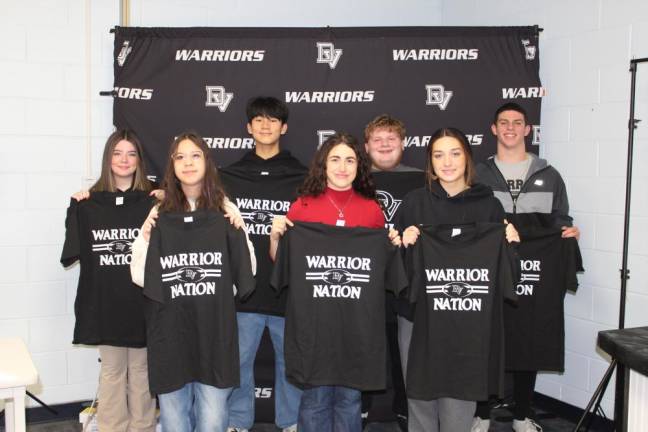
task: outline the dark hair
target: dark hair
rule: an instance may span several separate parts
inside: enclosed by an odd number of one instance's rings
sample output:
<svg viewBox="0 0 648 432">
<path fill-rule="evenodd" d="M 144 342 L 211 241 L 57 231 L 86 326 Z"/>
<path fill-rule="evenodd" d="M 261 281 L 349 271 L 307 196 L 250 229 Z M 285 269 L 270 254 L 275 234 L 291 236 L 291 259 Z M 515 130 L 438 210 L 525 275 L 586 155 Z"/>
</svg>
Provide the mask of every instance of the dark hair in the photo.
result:
<svg viewBox="0 0 648 432">
<path fill-rule="evenodd" d="M 444 137 L 449 137 L 457 139 L 460 143 L 465 154 L 466 164 L 464 175 L 464 179 L 467 186 L 471 186 L 474 180 L 475 174 L 475 170 L 472 152 L 472 149 L 467 138 L 463 132 L 455 128 L 450 127 L 437 129 L 432 135 L 429 142 L 426 153 L 427 156 L 425 174 L 426 172 L 426 182 L 429 188 L 433 182 L 438 180 L 438 176 L 434 172 L 432 162 L 433 146 L 436 141 Z"/>
<path fill-rule="evenodd" d="M 137 136 L 133 131 L 126 129 L 119 129 L 111 134 L 108 138 L 104 147 L 100 177 L 97 181 L 90 189 L 91 192 L 98 192 L 102 191 L 113 192 L 117 190 L 115 184 L 111 166 L 113 153 L 116 146 L 120 141 L 124 140 L 130 142 L 136 149 L 138 160 L 131 187 L 133 190 L 150 191 L 152 188 L 151 182 L 147 179 L 145 163 L 143 157 L 143 149 Z"/>
<path fill-rule="evenodd" d="M 160 205 L 160 211 L 179 212 L 190 210 L 190 205 L 182 189 L 181 184 L 175 173 L 174 156 L 177 151 L 179 145 L 183 140 L 188 140 L 195 144 L 203 153 L 205 164 L 205 174 L 202 180 L 200 195 L 196 202 L 196 209 L 212 209 L 224 212 L 224 207 L 225 193 L 218 177 L 217 170 L 208 147 L 203 138 L 196 133 L 192 132 L 184 132 L 177 136 L 170 146 L 168 156 L 168 160 L 162 186 L 165 192 L 165 196 Z"/>
<path fill-rule="evenodd" d="M 298 190 L 299 196 L 311 196 L 315 197 L 321 195 L 325 191 L 327 184 L 326 165 L 328 156 L 331 150 L 336 146 L 340 144 L 346 145 L 354 151 L 357 161 L 357 169 L 356 176 L 352 183 L 353 190 L 364 197 L 370 199 L 377 200 L 375 185 L 370 174 L 370 164 L 369 159 L 364 149 L 359 146 L 357 140 L 351 135 L 345 132 L 339 132 L 328 137 L 324 143 L 319 147 L 314 156 L 310 166 L 308 175 Z"/>
<path fill-rule="evenodd" d="M 387 114 L 383 114 L 376 117 L 370 122 L 365 126 L 364 134 L 365 142 L 368 142 L 371 134 L 377 129 L 386 129 L 395 132 L 399 136 L 401 140 L 405 140 L 406 132 L 403 122 Z"/>
<path fill-rule="evenodd" d="M 528 116 L 526 110 L 522 106 L 516 103 L 510 102 L 502 105 L 497 109 L 494 115 L 493 120 L 493 124 L 497 123 L 499 115 L 505 111 L 515 111 L 523 115 L 524 120 L 525 124 L 528 124 Z"/>
<path fill-rule="evenodd" d="M 275 118 L 280 120 L 282 124 L 287 123 L 289 115 L 289 110 L 286 104 L 282 101 L 274 97 L 259 96 L 249 99 L 246 106 L 246 113 L 248 124 L 256 117 L 262 117 Z"/>
</svg>

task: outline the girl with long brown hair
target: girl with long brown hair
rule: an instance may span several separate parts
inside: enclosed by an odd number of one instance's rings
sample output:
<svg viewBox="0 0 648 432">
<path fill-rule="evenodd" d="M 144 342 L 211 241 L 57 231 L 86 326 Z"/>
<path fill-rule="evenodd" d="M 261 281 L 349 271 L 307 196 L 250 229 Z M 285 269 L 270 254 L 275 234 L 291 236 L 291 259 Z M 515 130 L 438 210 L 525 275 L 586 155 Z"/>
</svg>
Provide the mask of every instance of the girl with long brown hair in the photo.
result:
<svg viewBox="0 0 648 432">
<path fill-rule="evenodd" d="M 100 192 L 104 191 L 111 192 L 133 190 L 153 192 L 153 184 L 147 179 L 145 163 L 143 157 L 143 148 L 139 139 L 135 133 L 128 129 L 119 129 L 109 136 L 104 147 L 100 177 L 88 190 L 79 191 L 72 195 L 75 200 L 80 201 L 89 197 L 92 192 Z"/>
<path fill-rule="evenodd" d="M 331 225 L 350 227 L 385 228 L 385 221 L 381 208 L 377 200 L 375 187 L 370 174 L 370 164 L 367 154 L 358 144 L 354 137 L 346 133 L 336 133 L 327 139 L 317 151 L 312 161 L 308 176 L 298 191 L 299 197 L 290 207 L 286 217 L 275 217 L 271 233 L 270 255 L 275 258 L 279 241 L 289 226 L 293 225 L 292 221 L 315 222 Z M 297 430 L 305 432 L 316 432 L 326 430 L 335 430 L 341 432 L 360 432 L 362 428 L 361 421 L 361 394 L 360 390 L 339 385 L 319 385 L 304 390 L 300 404 Z M 389 230 L 389 237 L 393 244 L 400 245 L 400 238 L 395 230 Z"/>
<path fill-rule="evenodd" d="M 104 147 L 100 177 L 88 191 L 73 194 L 66 222 L 66 239 L 61 261 L 66 266 L 79 259 L 81 269 L 75 305 L 76 320 L 73 343 L 98 346 L 101 362 L 99 391 L 98 424 L 101 431 L 118 432 L 128 430 L 153 431 L 155 427 L 155 402 L 148 390 L 147 355 L 144 325 L 143 298 L 134 288 L 131 281 L 128 264 L 131 242 L 153 204 L 148 195 L 153 187 L 146 176 L 142 147 L 136 133 L 122 128 L 109 136 Z M 125 234 L 112 235 L 112 231 Z"/>
<path fill-rule="evenodd" d="M 163 357 L 172 353 L 182 358 L 194 356 L 197 363 L 185 365 L 190 371 L 176 379 L 173 370 L 167 373 L 175 379 L 163 390 L 157 391 L 160 403 L 162 429 L 183 432 L 217 430 L 226 430 L 228 420 L 227 399 L 232 390 L 230 385 L 221 386 L 215 381 L 238 382 L 238 371 L 235 377 L 230 373 L 225 377 L 219 364 L 203 364 L 213 353 L 212 346 L 195 346 L 193 337 L 203 340 L 214 340 L 221 337 L 237 336 L 217 326 L 225 319 L 229 328 L 236 328 L 235 318 L 232 325 L 223 310 L 210 312 L 207 320 L 201 322 L 199 317 L 185 312 L 180 308 L 169 306 L 162 311 L 152 308 L 155 324 L 174 334 L 163 334 L 161 338 L 151 338 L 151 332 L 147 331 L 151 350 L 155 347 Z M 239 229 L 244 229 L 244 223 L 236 206 L 226 197 L 218 177 L 217 170 L 205 141 L 195 133 L 187 132 L 179 135 L 170 146 L 168 160 L 162 186 L 164 197 L 151 211 L 134 243 L 131 270 L 133 280 L 137 285 L 144 286 L 146 259 L 152 228 L 156 226 L 158 215 L 180 216 L 186 222 L 195 218 L 210 218 L 215 213 L 225 216 Z M 200 239 L 208 243 L 209 249 L 218 250 L 224 246 L 216 241 L 217 232 L 206 228 Z M 151 384 L 155 383 L 153 371 L 165 370 L 165 360 L 150 357 Z M 210 299 L 201 296 L 182 299 L 184 305 L 212 304 Z M 247 238 L 247 245 L 253 272 L 255 267 L 255 257 L 252 245 Z M 178 328 L 188 343 L 173 344 Z M 170 331 L 159 322 L 169 323 L 169 319 L 176 323 Z M 206 272 L 196 267 L 184 267 L 184 270 Z M 218 334 L 210 334 L 212 328 L 218 328 Z M 234 317 L 234 307 L 232 301 L 230 313 Z M 204 382 L 202 376 L 209 377 L 209 383 Z M 187 239 L 189 234 L 183 231 L 182 236 Z M 187 247 L 191 248 L 194 243 L 189 241 Z M 197 256 L 204 252 L 197 253 L 188 253 Z M 235 363 L 238 368 L 238 354 Z M 147 315 L 147 324 L 151 317 Z M 253 282 L 251 273 L 249 279 Z"/>
<path fill-rule="evenodd" d="M 472 155 L 472 150 L 466 137 L 460 130 L 453 128 L 440 128 L 432 134 L 426 153 L 426 186 L 415 190 L 406 195 L 399 210 L 396 226 L 403 231 L 402 245 L 407 247 L 416 243 L 420 233 L 419 225 L 466 224 L 481 222 L 506 223 L 504 210 L 490 188 L 473 180 L 475 171 Z M 471 400 L 465 400 L 447 395 L 430 401 L 426 400 L 408 399 L 408 429 L 413 432 L 441 432 L 470 431 L 476 402 Z M 403 370 L 415 376 L 415 371 L 407 368 L 409 357 L 415 310 L 410 305 L 401 303 L 399 307 L 398 327 L 401 356 Z M 520 240 L 517 232 L 510 223 L 506 228 L 506 237 L 509 242 Z"/>
</svg>

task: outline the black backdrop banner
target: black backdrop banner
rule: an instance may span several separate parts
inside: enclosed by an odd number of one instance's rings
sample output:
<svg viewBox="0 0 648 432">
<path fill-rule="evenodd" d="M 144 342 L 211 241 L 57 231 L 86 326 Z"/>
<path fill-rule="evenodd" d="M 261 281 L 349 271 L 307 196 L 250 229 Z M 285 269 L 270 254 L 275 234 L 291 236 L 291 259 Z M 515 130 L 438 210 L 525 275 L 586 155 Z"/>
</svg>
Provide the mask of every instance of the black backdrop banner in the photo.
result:
<svg viewBox="0 0 648 432">
<path fill-rule="evenodd" d="M 170 143 L 182 131 L 193 130 L 204 136 L 219 166 L 228 166 L 254 147 L 246 128 L 245 104 L 249 98 L 260 95 L 274 96 L 286 102 L 290 109 L 289 130 L 280 142 L 307 166 L 321 141 L 336 131 L 349 131 L 362 142 L 364 126 L 375 116 L 386 113 L 402 120 L 407 128 L 404 163 L 423 169 L 425 148 L 432 133 L 439 127 L 455 126 L 467 134 L 476 160 L 482 160 L 495 153 L 496 146 L 490 128 L 494 111 L 505 102 L 516 102 L 527 109 L 533 129 L 527 140 L 527 150 L 537 154 L 540 141 L 540 104 L 544 91 L 539 81 L 538 27 L 474 27 L 286 28 L 148 28 L 116 27 L 114 51 L 114 126 L 133 129 L 141 138 L 150 175 L 160 178 L 163 173 Z M 274 422 L 273 358 L 272 347 L 266 330 L 255 363 L 256 393 L 256 418 L 258 422 Z M 392 420 L 390 392 L 375 395 L 369 420 Z"/>
<path fill-rule="evenodd" d="M 404 163 L 423 168 L 425 147 L 435 129 L 446 126 L 458 127 L 468 135 L 477 161 L 495 153 L 495 142 L 490 130 L 493 112 L 502 103 L 513 101 L 527 108 L 533 129 L 527 143 L 529 151 L 537 153 L 540 140 L 540 101 L 545 92 L 540 83 L 537 27 L 391 27 L 369 28 L 150 28 L 116 27 L 114 50 L 114 125 L 134 129 L 142 140 L 150 173 L 159 177 L 164 169 L 168 146 L 176 135 L 187 130 L 193 130 L 204 136 L 218 164 L 225 166 L 237 160 L 254 145 L 246 129 L 245 104 L 250 97 L 261 95 L 274 96 L 286 102 L 290 109 L 289 130 L 280 143 L 307 165 L 319 144 L 334 131 L 349 131 L 362 142 L 364 126 L 377 115 L 387 113 L 405 122 L 407 129 Z"/>
</svg>

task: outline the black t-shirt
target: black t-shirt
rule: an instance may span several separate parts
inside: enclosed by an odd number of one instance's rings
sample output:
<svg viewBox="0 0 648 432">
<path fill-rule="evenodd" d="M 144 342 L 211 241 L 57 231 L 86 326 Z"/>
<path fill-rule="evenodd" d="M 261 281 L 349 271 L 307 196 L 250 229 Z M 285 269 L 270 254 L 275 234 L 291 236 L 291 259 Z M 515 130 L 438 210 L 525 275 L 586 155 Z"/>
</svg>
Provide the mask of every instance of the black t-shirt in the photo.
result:
<svg viewBox="0 0 648 432">
<path fill-rule="evenodd" d="M 279 290 L 288 286 L 288 301 L 286 313 L 285 344 L 286 375 L 291 382 L 302 388 L 324 385 L 338 385 L 363 390 L 379 390 L 385 388 L 386 372 L 385 361 L 386 355 L 384 298 L 386 289 L 398 294 L 406 285 L 405 274 L 398 250 L 390 244 L 385 230 L 379 229 L 338 227 L 314 223 L 297 222 L 284 235 L 279 246 L 275 268 L 271 282 Z"/>
<path fill-rule="evenodd" d="M 239 209 L 245 222 L 249 237 L 254 246 L 257 263 L 256 280 L 256 291 L 244 302 L 236 301 L 237 311 L 283 316 L 285 312 L 286 294 L 278 295 L 270 286 L 270 280 L 272 265 L 269 254 L 269 236 L 274 216 L 285 216 L 292 202 L 297 198 L 296 191 L 303 181 L 307 169 L 285 150 L 271 159 L 261 159 L 252 150 L 239 161 L 231 166 L 220 170 L 221 177 L 228 195 Z"/>
<path fill-rule="evenodd" d="M 233 284 L 237 286 L 237 296 L 245 297 L 255 288 L 245 233 L 231 226 L 220 212 L 199 210 L 189 213 L 161 213 L 152 232 L 146 259 L 144 287 L 148 348 L 149 382 L 151 394 L 168 393 L 194 381 L 221 388 L 237 386 L 239 382 L 239 360 L 237 327 L 234 303 Z"/>
<path fill-rule="evenodd" d="M 147 193 L 139 191 L 122 192 L 93 192 L 89 199 L 78 202 L 72 198 L 67 212 L 65 241 L 60 261 L 66 267 L 80 260 L 80 274 L 75 302 L 75 321 L 73 344 L 106 345 L 129 347 L 145 347 L 146 343 L 143 306 L 144 299 L 140 288 L 132 283 L 130 272 L 131 251 L 132 243 L 139 233 L 141 226 L 153 204 Z"/>
<path fill-rule="evenodd" d="M 506 335 L 506 368 L 510 370 L 541 370 L 564 371 L 564 312 L 563 301 L 566 290 L 576 291 L 578 284 L 576 272 L 582 270 L 581 256 L 576 239 L 572 238 L 561 239 L 561 228 L 526 227 L 519 230 L 522 241 L 518 247 L 521 275 L 520 281 L 516 285 L 516 292 L 518 296 L 517 306 L 507 305 L 504 310 Z"/>
<path fill-rule="evenodd" d="M 408 248 L 407 265 L 410 278 L 410 300 L 417 304 L 409 353 L 407 376 L 407 392 L 409 398 L 426 400 L 449 397 L 466 400 L 485 400 L 491 394 L 501 394 L 504 360 L 503 349 L 503 298 L 514 299 L 511 254 L 504 235 L 504 225 L 500 223 L 478 223 L 460 226 L 420 227 L 421 235 L 413 247 Z"/>
<path fill-rule="evenodd" d="M 410 226 L 426 225 L 465 224 L 480 222 L 503 222 L 505 215 L 504 210 L 500 202 L 494 197 L 491 189 L 483 184 L 474 184 L 469 188 L 453 196 L 449 196 L 438 181 L 434 181 L 430 185 L 416 189 L 406 195 L 396 217 L 396 226 L 401 232 Z M 403 299 L 399 299 L 397 306 L 398 314 L 412 321 L 415 308 Z"/>
</svg>

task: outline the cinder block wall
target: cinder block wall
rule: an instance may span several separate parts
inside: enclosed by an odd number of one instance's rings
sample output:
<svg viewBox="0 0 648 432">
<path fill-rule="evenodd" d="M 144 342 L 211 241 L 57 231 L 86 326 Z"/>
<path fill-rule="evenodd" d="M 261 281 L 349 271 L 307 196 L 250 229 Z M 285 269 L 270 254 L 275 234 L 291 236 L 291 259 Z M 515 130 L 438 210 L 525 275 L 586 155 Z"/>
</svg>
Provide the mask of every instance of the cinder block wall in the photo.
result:
<svg viewBox="0 0 648 432">
<path fill-rule="evenodd" d="M 39 384 L 29 389 L 49 404 L 92 398 L 96 388 L 98 366 L 96 349 L 74 346 L 70 344 L 74 322 L 73 307 L 79 266 L 66 271 L 58 263 L 63 242 L 65 212 L 71 193 L 84 187 L 87 178 L 95 176 L 104 140 L 111 131 L 111 99 L 98 97 L 99 90 L 112 88 L 112 38 L 108 31 L 118 20 L 118 2 L 88 2 L 80 0 L 36 1 L 2 0 L 0 18 L 0 208 L 2 212 L 0 227 L 0 268 L 5 276 L 0 283 L 0 337 L 20 336 L 27 344 L 40 375 Z"/>
</svg>

